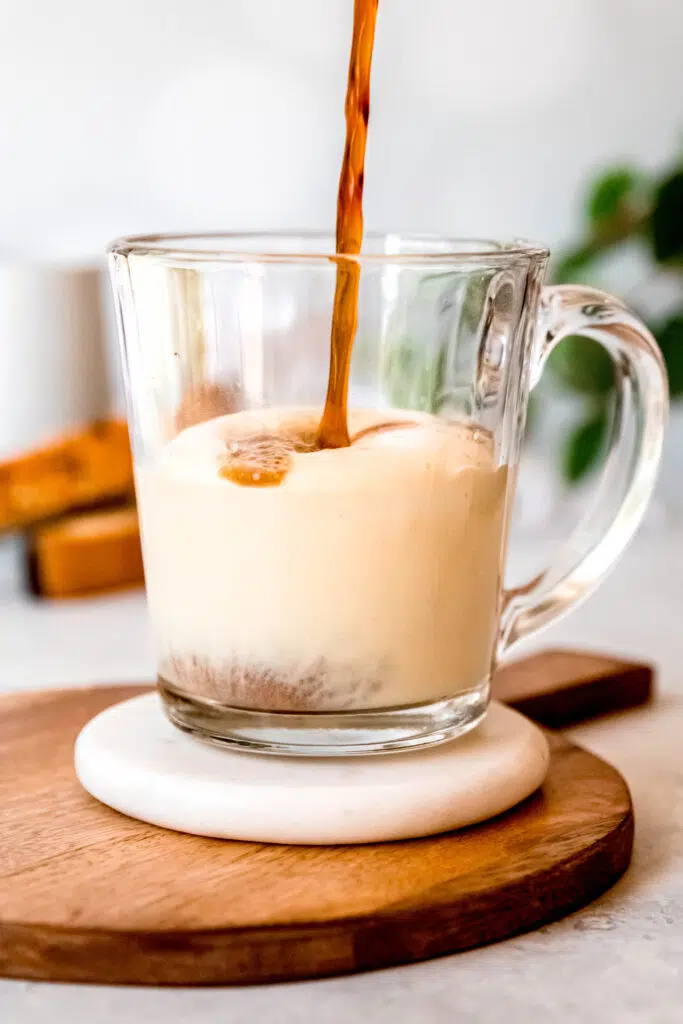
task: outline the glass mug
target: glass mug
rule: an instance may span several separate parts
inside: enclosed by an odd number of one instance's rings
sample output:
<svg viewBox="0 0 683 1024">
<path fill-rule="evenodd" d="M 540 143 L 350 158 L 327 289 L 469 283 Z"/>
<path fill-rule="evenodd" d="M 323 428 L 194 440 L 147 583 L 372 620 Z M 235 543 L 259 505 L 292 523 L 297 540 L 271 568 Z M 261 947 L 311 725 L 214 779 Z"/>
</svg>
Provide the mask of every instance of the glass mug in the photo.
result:
<svg viewBox="0 0 683 1024">
<path fill-rule="evenodd" d="M 593 289 L 575 286 L 542 287 L 549 252 L 541 246 L 390 236 L 367 237 L 361 257 L 337 257 L 327 236 L 245 235 L 136 237 L 115 242 L 109 253 L 123 358 L 150 613 L 158 660 L 158 682 L 166 713 L 174 724 L 203 738 L 259 752 L 300 755 L 348 755 L 424 747 L 459 735 L 479 724 L 487 710 L 493 666 L 517 641 L 554 619 L 592 591 L 623 550 L 643 516 L 655 479 L 667 409 L 667 381 L 659 351 L 646 327 L 619 301 Z M 508 528 L 529 396 L 551 351 L 562 338 L 578 333 L 603 343 L 615 362 L 616 397 L 608 456 L 597 501 L 555 562 L 526 586 L 503 588 Z M 327 389 L 335 278 L 339 259 L 357 259 L 361 267 L 358 322 L 349 385 L 349 448 L 311 450 Z"/>
</svg>

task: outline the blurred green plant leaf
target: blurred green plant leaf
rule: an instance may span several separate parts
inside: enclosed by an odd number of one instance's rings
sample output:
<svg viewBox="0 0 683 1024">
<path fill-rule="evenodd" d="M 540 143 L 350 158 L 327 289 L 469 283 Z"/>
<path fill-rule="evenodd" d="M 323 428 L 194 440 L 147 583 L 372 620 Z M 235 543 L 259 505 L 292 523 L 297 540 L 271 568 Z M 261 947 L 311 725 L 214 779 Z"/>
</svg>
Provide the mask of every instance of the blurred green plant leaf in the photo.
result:
<svg viewBox="0 0 683 1024">
<path fill-rule="evenodd" d="M 590 184 L 586 199 L 586 211 L 587 229 L 583 241 L 565 253 L 555 265 L 554 280 L 559 283 L 589 283 L 596 261 L 615 246 L 637 235 L 641 235 L 648 224 L 652 204 L 650 183 L 640 172 L 628 167 L 615 167 L 602 174 Z"/>
<path fill-rule="evenodd" d="M 563 340 L 551 354 L 548 364 L 549 369 L 558 382 L 568 389 L 587 395 L 603 395 L 611 390 L 614 379 L 614 372 L 611 358 L 603 347 L 597 342 L 582 336 L 572 336 Z"/>
<path fill-rule="evenodd" d="M 409 407 L 411 390 L 417 369 L 416 365 L 418 353 L 407 340 L 402 340 L 391 347 L 387 354 L 383 372 L 384 382 L 390 403 L 398 407 Z"/>
<path fill-rule="evenodd" d="M 525 437 L 528 438 L 533 435 L 538 420 L 540 407 L 540 401 L 538 394 L 531 392 L 529 396 L 527 408 L 525 431 Z"/>
<path fill-rule="evenodd" d="M 441 402 L 444 396 L 446 380 L 447 362 L 448 352 L 446 346 L 442 345 L 439 350 L 434 365 L 434 369 L 432 381 L 432 390 L 431 411 L 438 411 Z"/>
<path fill-rule="evenodd" d="M 628 216 L 631 202 L 638 190 L 642 179 L 632 168 L 622 167 L 613 169 L 601 175 L 590 187 L 587 199 L 587 216 L 592 225 L 598 230 L 606 224 Z"/>
<path fill-rule="evenodd" d="M 435 413 L 438 409 L 444 388 L 447 356 L 446 348 L 442 345 L 436 353 L 431 353 L 423 347 L 414 344 L 408 339 L 404 339 L 390 348 L 386 359 L 383 374 L 383 383 L 389 402 L 397 407 Z"/>
<path fill-rule="evenodd" d="M 672 174 L 660 183 L 656 191 L 654 206 L 651 219 L 651 230 L 655 258 L 662 261 L 667 261 L 683 257 L 683 169 Z"/>
<path fill-rule="evenodd" d="M 495 273 L 489 270 L 477 275 L 472 275 L 466 280 L 464 296 L 462 301 L 461 320 L 462 325 L 472 332 L 476 332 L 485 310 L 487 296 L 491 281 Z"/>
<path fill-rule="evenodd" d="M 563 471 L 566 480 L 571 483 L 576 483 L 586 475 L 598 462 L 607 433 L 608 419 L 607 406 L 603 403 L 573 430 L 567 440 L 563 456 Z"/>
<path fill-rule="evenodd" d="M 610 270 L 618 245 L 636 240 L 651 246 L 651 268 L 643 270 L 643 285 L 647 288 L 651 273 L 653 282 L 665 270 L 672 282 L 677 274 L 683 282 L 683 159 L 679 158 L 677 163 L 656 181 L 629 166 L 614 166 L 593 180 L 586 192 L 584 232 L 573 248 L 565 251 L 554 267 L 553 279 L 559 283 L 600 284 L 603 269 Z M 611 360 L 605 351 L 590 339 L 574 337 L 565 340 L 551 355 L 549 367 L 558 384 L 592 399 L 592 411 L 567 440 L 563 448 L 562 468 L 567 479 L 574 482 L 590 469 L 598 457 L 606 426 L 607 397 L 613 385 L 614 375 Z M 660 347 L 667 368 L 671 398 L 683 399 L 683 312 L 682 308 L 674 315 L 659 323 L 650 313 L 648 321 Z"/>
<path fill-rule="evenodd" d="M 683 314 L 679 314 L 670 318 L 655 332 L 657 341 L 659 345 L 666 364 L 669 381 L 670 397 L 675 398 L 683 395 Z"/>
<path fill-rule="evenodd" d="M 593 241 L 566 252 L 557 262 L 554 268 L 553 279 L 556 283 L 584 283 L 593 262 L 601 252 L 600 247 Z"/>
</svg>

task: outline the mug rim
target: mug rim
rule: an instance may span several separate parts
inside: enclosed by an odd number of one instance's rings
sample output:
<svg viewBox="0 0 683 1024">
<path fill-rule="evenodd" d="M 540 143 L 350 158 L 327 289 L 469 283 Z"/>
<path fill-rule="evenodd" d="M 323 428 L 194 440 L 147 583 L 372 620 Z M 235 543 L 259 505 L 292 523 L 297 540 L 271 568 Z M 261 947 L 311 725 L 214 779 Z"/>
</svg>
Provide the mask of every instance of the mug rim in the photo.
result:
<svg viewBox="0 0 683 1024">
<path fill-rule="evenodd" d="M 338 254 L 334 249 L 334 236 L 331 232 L 304 230 L 273 231 L 222 231 L 145 234 L 120 237 L 111 242 L 106 251 L 111 256 L 128 257 L 132 255 L 146 257 L 174 264 L 217 263 L 336 263 L 347 260 L 369 265 L 419 265 L 452 264 L 504 265 L 547 260 L 550 254 L 548 246 L 521 238 L 505 242 L 489 239 L 461 238 L 433 233 L 393 232 L 365 232 L 364 241 L 382 244 L 384 251 L 364 251 L 357 255 Z M 309 248 L 319 242 L 320 247 Z M 400 252 L 401 246 L 409 248 Z"/>
</svg>

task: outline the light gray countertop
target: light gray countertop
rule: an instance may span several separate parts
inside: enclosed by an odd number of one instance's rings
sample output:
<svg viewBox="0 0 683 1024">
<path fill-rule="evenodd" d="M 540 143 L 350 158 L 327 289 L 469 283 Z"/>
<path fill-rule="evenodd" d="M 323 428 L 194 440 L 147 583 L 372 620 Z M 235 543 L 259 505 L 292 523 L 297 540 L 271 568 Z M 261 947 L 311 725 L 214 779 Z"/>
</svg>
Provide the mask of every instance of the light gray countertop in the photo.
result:
<svg viewBox="0 0 683 1024">
<path fill-rule="evenodd" d="M 372 1022 L 399 1024 L 434 1022 L 527 1024 L 532 1021 L 666 1024 L 683 1021 L 683 671 L 683 534 L 648 530 L 640 535 L 617 570 L 585 605 L 542 637 L 536 646 L 571 644 L 653 660 L 659 666 L 659 693 L 655 706 L 573 729 L 574 737 L 619 767 L 631 786 L 636 810 L 636 844 L 633 865 L 624 879 L 598 902 L 563 921 L 498 945 L 421 964 L 352 977 L 286 985 L 236 989 L 174 990 L 72 986 L 0 981 L 0 1020 L 5 1024 L 134 1024 L 145 1021 L 215 1024 Z M 145 679 L 153 674 L 143 595 L 132 594 L 98 600 L 58 604 L 33 602 L 17 593 L 10 551 L 0 555 L 0 691 Z M 523 546 L 515 557 L 519 566 L 531 561 Z"/>
</svg>

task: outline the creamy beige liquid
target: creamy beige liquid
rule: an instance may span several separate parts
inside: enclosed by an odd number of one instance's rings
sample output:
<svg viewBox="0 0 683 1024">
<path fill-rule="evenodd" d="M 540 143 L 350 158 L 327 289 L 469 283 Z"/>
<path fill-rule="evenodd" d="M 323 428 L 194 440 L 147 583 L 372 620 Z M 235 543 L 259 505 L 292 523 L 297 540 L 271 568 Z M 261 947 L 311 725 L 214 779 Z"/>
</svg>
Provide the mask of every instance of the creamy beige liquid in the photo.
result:
<svg viewBox="0 0 683 1024">
<path fill-rule="evenodd" d="M 190 427 L 167 444 L 153 464 L 138 470 L 138 491 L 149 602 L 164 682 L 181 693 L 231 706 L 275 710 L 327 711 L 400 706 L 435 701 L 472 688 L 488 677 L 497 625 L 508 471 L 495 465 L 492 437 L 484 430 L 422 414 L 349 410 L 351 447 L 297 453 L 287 438 L 314 435 L 320 412 L 288 409 L 236 413 Z M 256 434 L 283 441 L 275 456 L 288 462 L 278 486 L 243 486 L 220 474 L 230 454 Z M 403 425 L 373 430 L 394 419 Z"/>
</svg>

